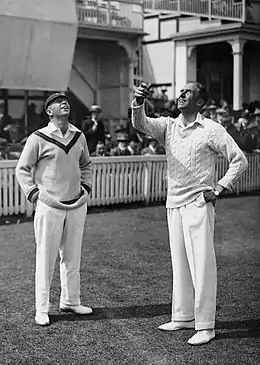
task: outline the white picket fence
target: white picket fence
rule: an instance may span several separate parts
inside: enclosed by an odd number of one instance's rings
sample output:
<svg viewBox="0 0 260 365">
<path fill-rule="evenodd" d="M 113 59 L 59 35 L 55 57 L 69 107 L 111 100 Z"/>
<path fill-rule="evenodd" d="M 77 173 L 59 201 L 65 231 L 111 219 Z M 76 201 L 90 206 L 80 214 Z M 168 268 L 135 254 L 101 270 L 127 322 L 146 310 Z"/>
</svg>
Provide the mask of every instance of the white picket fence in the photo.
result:
<svg viewBox="0 0 260 365">
<path fill-rule="evenodd" d="M 88 202 L 89 206 L 102 206 L 123 203 L 143 202 L 147 204 L 154 202 L 161 202 L 165 201 L 167 192 L 166 158 L 163 154 L 156 156 L 141 156 L 115 157 L 93 158 L 93 188 Z M 0 162 L 0 185 L 1 189 L 0 200 L 0 216 L 4 216 L 21 214 L 32 215 L 33 211 L 33 205 L 27 201 L 19 186 L 18 182 L 15 175 L 16 160 L 4 160 Z M 236 194 L 247 192 L 251 192 L 260 191 L 260 154 L 247 155 L 249 167 L 242 177 L 236 185 L 235 190 Z M 226 160 L 220 157 L 216 167 L 216 178 L 218 179 L 224 175 L 228 168 L 228 164 Z"/>
</svg>

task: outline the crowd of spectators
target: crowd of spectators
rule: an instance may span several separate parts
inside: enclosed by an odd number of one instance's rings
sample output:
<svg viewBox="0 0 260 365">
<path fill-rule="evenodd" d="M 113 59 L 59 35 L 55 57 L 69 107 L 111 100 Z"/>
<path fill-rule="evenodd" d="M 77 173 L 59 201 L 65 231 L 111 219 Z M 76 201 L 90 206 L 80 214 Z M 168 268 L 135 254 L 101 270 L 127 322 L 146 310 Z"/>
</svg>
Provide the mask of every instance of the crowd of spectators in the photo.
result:
<svg viewBox="0 0 260 365">
<path fill-rule="evenodd" d="M 132 127 L 131 120 L 131 108 L 129 108 L 127 124 L 121 125 L 115 130 L 116 138 L 112 138 L 111 133 L 106 133 L 107 125 L 102 119 L 102 108 L 98 105 L 92 105 L 89 110 L 89 115 L 77 126 L 81 129 L 87 140 L 89 151 L 92 157 L 115 156 L 148 155 L 166 154 L 164 148 L 156 141 L 150 137 L 138 132 Z M 242 110 L 235 113 L 223 99 L 219 104 L 212 100 L 202 109 L 202 114 L 207 117 L 222 125 L 235 140 L 241 149 L 246 153 L 260 152 L 260 101 L 255 101 L 248 104 L 244 102 Z M 167 92 L 167 87 L 162 87 L 159 93 L 156 93 L 152 90 L 145 104 L 146 114 L 150 117 L 158 117 L 162 116 L 176 118 L 180 113 L 177 107 L 177 101 L 168 99 Z M 0 159 L 4 159 L 8 158 L 7 150 L 9 144 L 13 142 L 13 138 L 12 133 L 17 132 L 17 125 L 13 123 L 8 124 L 3 127 L 3 112 L 0 107 Z M 29 123 L 28 134 L 32 133 L 36 129 L 43 127 L 42 123 Z M 21 151 L 26 140 L 22 134 L 19 142 L 21 149 L 16 152 L 18 158 Z M 47 118 L 43 123 L 46 124 Z"/>
</svg>

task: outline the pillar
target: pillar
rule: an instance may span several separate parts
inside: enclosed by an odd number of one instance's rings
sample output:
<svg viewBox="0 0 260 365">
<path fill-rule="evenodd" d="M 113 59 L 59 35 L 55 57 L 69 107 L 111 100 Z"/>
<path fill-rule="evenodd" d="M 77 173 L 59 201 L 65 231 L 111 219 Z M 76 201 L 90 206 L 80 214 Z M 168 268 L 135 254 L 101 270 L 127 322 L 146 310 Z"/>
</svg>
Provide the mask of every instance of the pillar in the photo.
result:
<svg viewBox="0 0 260 365">
<path fill-rule="evenodd" d="M 178 41 L 180 42 L 175 42 L 175 89 L 174 94 L 175 98 L 178 98 L 180 91 L 185 84 L 187 83 L 188 79 L 188 48 L 186 42 L 187 41 Z"/>
<path fill-rule="evenodd" d="M 243 96 L 243 53 L 244 45 L 246 41 L 239 38 L 229 42 L 230 43 L 232 47 L 233 61 L 233 110 L 239 110 L 242 108 Z"/>
<path fill-rule="evenodd" d="M 192 81 L 197 79 L 197 51 L 196 46 L 189 46 L 187 50 L 188 55 L 187 64 L 187 81 Z"/>
</svg>

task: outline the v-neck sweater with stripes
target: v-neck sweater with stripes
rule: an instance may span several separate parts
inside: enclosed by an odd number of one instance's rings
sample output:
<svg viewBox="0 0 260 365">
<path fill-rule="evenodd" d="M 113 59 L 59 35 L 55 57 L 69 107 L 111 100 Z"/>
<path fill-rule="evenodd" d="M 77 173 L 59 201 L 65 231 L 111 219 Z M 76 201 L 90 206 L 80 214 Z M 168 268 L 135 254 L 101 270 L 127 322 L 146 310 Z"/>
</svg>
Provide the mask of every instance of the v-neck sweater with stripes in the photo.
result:
<svg viewBox="0 0 260 365">
<path fill-rule="evenodd" d="M 31 134 L 28 138 L 21 155 L 16 168 L 16 176 L 21 187 L 26 196 L 29 201 L 34 201 L 37 194 L 40 201 L 54 208 L 68 210 L 77 208 L 83 205 L 87 201 L 88 193 L 90 193 L 92 184 L 92 167 L 85 137 L 81 131 L 74 126 L 70 124 L 67 132 L 63 138 L 61 132 L 50 122 L 47 126 Z"/>
<path fill-rule="evenodd" d="M 196 120 L 185 127 L 182 115 L 175 119 L 168 117 L 150 118 L 145 115 L 144 104 L 137 106 L 133 100 L 132 107 L 132 124 L 135 129 L 154 138 L 165 147 L 167 160 L 167 180 L 168 184 L 166 208 L 177 208 L 196 200 L 201 195 L 203 191 L 214 189 L 217 183 L 226 189 L 232 190 L 234 185 L 241 175 L 248 167 L 247 159 L 234 140 L 221 125 L 207 118 L 198 113 Z M 216 179 L 216 164 L 219 154 L 228 160 L 229 168 L 221 179 L 217 182 Z"/>
</svg>

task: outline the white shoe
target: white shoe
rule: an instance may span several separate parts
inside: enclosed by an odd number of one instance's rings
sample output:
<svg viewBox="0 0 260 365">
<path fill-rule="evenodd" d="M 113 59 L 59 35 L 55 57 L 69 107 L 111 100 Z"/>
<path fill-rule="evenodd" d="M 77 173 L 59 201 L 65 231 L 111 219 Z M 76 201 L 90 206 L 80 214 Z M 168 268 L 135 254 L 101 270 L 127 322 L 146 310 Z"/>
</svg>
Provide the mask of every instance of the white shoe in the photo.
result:
<svg viewBox="0 0 260 365">
<path fill-rule="evenodd" d="M 39 312 L 41 311 L 36 311 L 35 321 L 38 325 L 42 326 L 46 326 L 50 324 L 49 317 L 47 313 Z"/>
<path fill-rule="evenodd" d="M 214 329 L 210 329 L 212 330 L 200 330 L 192 337 L 188 340 L 188 343 L 191 345 L 200 345 L 208 343 L 208 342 L 214 338 L 215 338 L 215 333 Z"/>
<path fill-rule="evenodd" d="M 164 324 L 160 326 L 159 327 L 160 330 L 167 331 L 174 331 L 182 329 L 194 329 L 195 327 L 195 322 L 194 320 L 192 321 L 172 321 Z"/>
<path fill-rule="evenodd" d="M 86 315 L 94 313 L 92 312 L 94 311 L 90 308 L 82 305 L 77 305 L 79 306 L 62 306 L 60 307 L 61 311 L 65 312 L 69 312 L 80 315 Z"/>
</svg>

